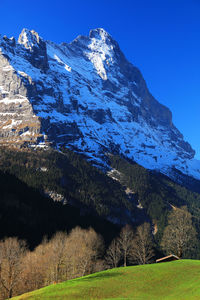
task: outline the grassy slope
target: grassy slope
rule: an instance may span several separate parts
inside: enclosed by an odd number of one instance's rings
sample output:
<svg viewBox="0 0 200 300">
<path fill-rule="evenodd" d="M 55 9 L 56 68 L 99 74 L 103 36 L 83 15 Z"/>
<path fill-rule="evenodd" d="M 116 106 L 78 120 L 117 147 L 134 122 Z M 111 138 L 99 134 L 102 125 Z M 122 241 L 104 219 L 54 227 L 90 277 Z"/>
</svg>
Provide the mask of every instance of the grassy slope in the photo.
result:
<svg viewBox="0 0 200 300">
<path fill-rule="evenodd" d="M 17 300 L 28 299 L 71 299 L 69 300 L 78 299 L 146 299 L 144 300 L 152 299 L 177 299 L 185 300 L 192 299 L 200 299 L 200 261 L 190 260 L 184 260 L 167 263 L 156 264 L 141 266 L 119 268 L 97 273 L 77 279 L 72 280 L 59 284 L 49 286 L 39 290 L 13 298 Z"/>
</svg>

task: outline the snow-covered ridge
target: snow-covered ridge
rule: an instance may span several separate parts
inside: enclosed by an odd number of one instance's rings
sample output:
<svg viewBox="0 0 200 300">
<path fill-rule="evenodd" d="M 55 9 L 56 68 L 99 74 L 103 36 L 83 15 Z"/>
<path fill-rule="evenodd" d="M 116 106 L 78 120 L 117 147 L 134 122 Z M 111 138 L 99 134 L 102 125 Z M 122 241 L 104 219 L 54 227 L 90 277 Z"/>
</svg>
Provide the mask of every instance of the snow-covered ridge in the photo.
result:
<svg viewBox="0 0 200 300">
<path fill-rule="evenodd" d="M 63 145 L 85 154 L 96 164 L 107 164 L 107 153 L 121 153 L 149 169 L 156 169 L 170 176 L 171 170 L 175 168 L 188 175 L 200 179 L 200 162 L 193 159 L 194 151 L 188 143 L 184 141 L 183 136 L 173 124 L 170 110 L 158 102 L 149 92 L 145 82 L 139 70 L 126 60 L 117 43 L 104 29 L 99 28 L 90 31 L 89 36 L 79 36 L 69 44 L 65 43 L 58 45 L 50 41 L 45 41 L 33 30 L 24 29 L 16 43 L 15 40 L 0 36 L 0 135 L 5 139 L 9 136 L 15 135 L 14 143 L 19 138 L 33 147 L 34 145 L 49 142 L 56 147 Z M 16 131 L 16 125 L 20 123 L 20 129 Z"/>
</svg>

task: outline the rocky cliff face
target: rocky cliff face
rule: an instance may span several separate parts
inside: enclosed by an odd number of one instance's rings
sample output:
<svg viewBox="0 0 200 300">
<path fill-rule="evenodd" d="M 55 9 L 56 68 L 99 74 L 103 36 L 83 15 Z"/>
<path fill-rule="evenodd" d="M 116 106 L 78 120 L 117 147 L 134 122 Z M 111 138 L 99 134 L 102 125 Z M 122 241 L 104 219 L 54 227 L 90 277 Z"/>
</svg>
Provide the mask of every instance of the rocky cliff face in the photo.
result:
<svg viewBox="0 0 200 300">
<path fill-rule="evenodd" d="M 145 167 L 152 169 L 157 169 L 170 176 L 172 169 L 177 168 L 182 172 L 200 179 L 200 162 L 193 159 L 195 153 L 189 144 L 185 142 L 182 135 L 173 124 L 171 111 L 161 104 L 151 95 L 139 70 L 126 60 L 118 45 L 106 31 L 102 29 L 91 30 L 89 36 L 79 36 L 69 44 L 63 43 L 59 45 L 49 41 L 45 41 L 34 31 L 24 29 L 16 42 L 14 38 L 0 37 L 0 143 L 35 147 L 47 145 L 47 139 L 54 147 L 67 146 L 85 154 L 96 163 L 105 164 L 107 154 L 114 152 L 121 153 Z"/>
<path fill-rule="evenodd" d="M 4 45 L 4 52 L 1 48 L 0 57 L 0 144 L 7 145 L 14 144 L 19 146 L 27 142 L 37 143 L 38 137 L 40 134 L 40 123 L 39 119 L 35 114 L 33 110 L 32 106 L 28 98 L 28 91 L 22 80 L 17 72 L 10 63 L 10 58 L 5 52 L 8 48 L 14 54 L 13 46 L 15 48 L 15 44 L 14 40 L 9 40 L 5 38 L 3 39 Z M 27 80 L 31 82 L 31 78 L 27 76 Z"/>
</svg>

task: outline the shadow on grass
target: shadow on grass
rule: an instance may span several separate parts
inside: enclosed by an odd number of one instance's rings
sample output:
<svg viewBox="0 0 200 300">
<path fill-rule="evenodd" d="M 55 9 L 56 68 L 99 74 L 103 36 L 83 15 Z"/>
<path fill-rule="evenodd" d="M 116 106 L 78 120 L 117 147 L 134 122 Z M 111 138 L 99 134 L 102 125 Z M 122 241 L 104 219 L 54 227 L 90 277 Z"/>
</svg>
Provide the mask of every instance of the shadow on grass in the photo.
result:
<svg viewBox="0 0 200 300">
<path fill-rule="evenodd" d="M 106 273 L 93 275 L 88 277 L 83 277 L 75 280 L 78 281 L 91 281 L 97 279 L 101 279 L 110 278 L 117 277 L 123 275 L 123 272 L 114 272 L 110 273 Z"/>
</svg>

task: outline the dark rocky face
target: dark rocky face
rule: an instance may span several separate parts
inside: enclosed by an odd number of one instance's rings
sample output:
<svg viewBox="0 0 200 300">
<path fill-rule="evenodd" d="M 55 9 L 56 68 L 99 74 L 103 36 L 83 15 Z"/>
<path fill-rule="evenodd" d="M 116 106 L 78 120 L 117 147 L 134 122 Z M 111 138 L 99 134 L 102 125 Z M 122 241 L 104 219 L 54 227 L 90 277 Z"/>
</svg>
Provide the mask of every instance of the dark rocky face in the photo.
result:
<svg viewBox="0 0 200 300">
<path fill-rule="evenodd" d="M 0 38 L 0 129 L 1 143 L 9 142 L 15 144 L 38 145 L 42 141 L 47 144 L 47 142 L 57 147 L 61 145 L 78 149 L 99 162 L 104 163 L 105 153 L 110 152 L 115 149 L 148 168 L 157 168 L 166 173 L 167 168 L 176 167 L 183 172 L 188 172 L 187 161 L 193 158 L 195 153 L 189 144 L 184 141 L 183 137 L 173 124 L 171 111 L 166 107 L 158 102 L 150 93 L 140 72 L 137 68 L 127 61 L 119 46 L 107 32 L 101 28 L 90 31 L 89 37 L 79 36 L 69 44 L 56 45 L 52 42 L 43 40 L 35 31 L 24 29 L 20 35 L 17 43 L 12 39 L 6 37 Z"/>
<path fill-rule="evenodd" d="M 28 61 L 35 67 L 45 72 L 48 68 L 48 62 L 46 48 L 46 43 L 39 37 L 38 33 L 33 30 L 30 31 L 24 28 L 18 39 L 18 43 L 24 46 L 27 50 L 27 52 L 25 52 L 25 56 Z"/>
</svg>

